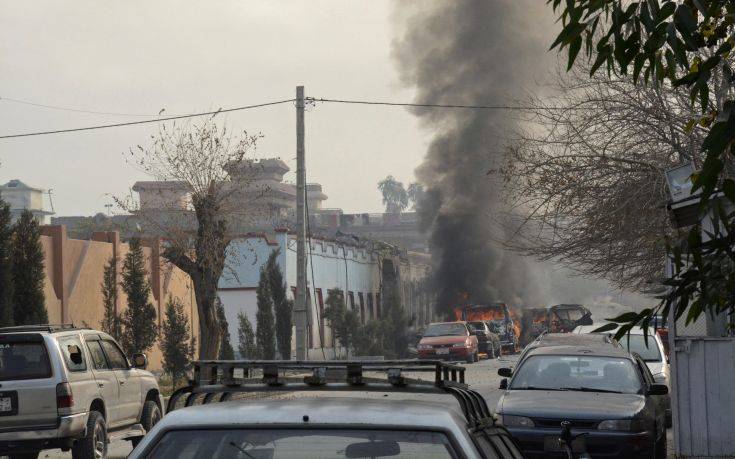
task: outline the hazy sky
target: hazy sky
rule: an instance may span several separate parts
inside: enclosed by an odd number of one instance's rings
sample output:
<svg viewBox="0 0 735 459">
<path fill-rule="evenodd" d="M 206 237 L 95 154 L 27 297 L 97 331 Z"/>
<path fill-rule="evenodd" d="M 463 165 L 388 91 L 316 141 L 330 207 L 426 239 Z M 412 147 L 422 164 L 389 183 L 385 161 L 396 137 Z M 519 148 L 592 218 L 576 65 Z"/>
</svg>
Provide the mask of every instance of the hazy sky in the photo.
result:
<svg viewBox="0 0 735 459">
<path fill-rule="evenodd" d="M 15 98 L 42 104 L 115 113 L 156 114 L 164 107 L 167 114 L 189 113 L 293 98 L 297 84 L 304 84 L 307 96 L 320 97 L 412 101 L 414 91 L 401 85 L 391 58 L 391 2 L 384 0 L 356 1 L 159 1 L 0 1 L 0 98 Z M 424 154 L 430 133 L 421 129 L 416 118 L 404 109 L 325 104 L 319 104 L 306 113 L 307 180 L 322 183 L 329 199 L 325 205 L 352 211 L 379 211 L 383 208 L 375 183 L 389 173 L 408 183 Z M 106 194 L 125 195 L 134 182 L 148 177 L 126 164 L 122 156 L 130 146 L 145 145 L 158 127 L 148 125 L 0 141 L 0 183 L 15 178 L 52 190 L 56 215 L 92 214 L 105 211 L 104 205 L 112 201 Z M 295 109 L 291 104 L 227 114 L 229 127 L 263 133 L 256 157 L 280 157 L 295 169 Z M 32 107 L 0 99 L 0 134 L 67 128 L 142 119 L 147 117 L 94 115 Z"/>
</svg>

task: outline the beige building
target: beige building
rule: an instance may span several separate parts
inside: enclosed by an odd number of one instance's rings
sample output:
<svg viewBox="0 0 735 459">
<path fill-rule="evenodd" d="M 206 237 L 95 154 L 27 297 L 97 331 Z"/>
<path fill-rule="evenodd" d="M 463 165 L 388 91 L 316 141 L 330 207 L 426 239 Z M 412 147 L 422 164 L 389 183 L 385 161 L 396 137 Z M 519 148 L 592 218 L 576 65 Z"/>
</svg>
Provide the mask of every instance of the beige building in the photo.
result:
<svg viewBox="0 0 735 459">
<path fill-rule="evenodd" d="M 99 329 L 103 316 L 103 298 L 101 288 L 105 266 L 113 255 L 118 258 L 118 286 L 121 279 L 120 272 L 124 258 L 129 250 L 128 244 L 121 242 L 118 232 L 95 232 L 90 240 L 68 239 L 65 226 L 42 226 L 41 242 L 45 253 L 45 301 L 50 323 L 67 323 Z M 198 326 L 196 304 L 192 283 L 188 275 L 161 258 L 159 239 L 143 241 L 143 250 L 148 262 L 147 268 L 152 291 L 150 299 L 156 310 L 159 327 L 165 316 L 165 306 L 169 298 L 176 297 L 183 303 L 189 319 L 192 334 L 198 338 Z M 148 353 L 150 370 L 160 370 L 162 357 L 157 343 Z M 126 307 L 126 297 L 123 291 L 118 289 L 117 313 L 122 313 Z"/>
<path fill-rule="evenodd" d="M 47 192 L 43 189 L 29 185 L 17 179 L 14 179 L 0 186 L 0 197 L 9 205 L 13 219 L 16 220 L 24 210 L 29 210 L 41 224 L 45 223 L 48 215 L 53 215 L 53 212 L 44 209 L 43 195 Z"/>
</svg>

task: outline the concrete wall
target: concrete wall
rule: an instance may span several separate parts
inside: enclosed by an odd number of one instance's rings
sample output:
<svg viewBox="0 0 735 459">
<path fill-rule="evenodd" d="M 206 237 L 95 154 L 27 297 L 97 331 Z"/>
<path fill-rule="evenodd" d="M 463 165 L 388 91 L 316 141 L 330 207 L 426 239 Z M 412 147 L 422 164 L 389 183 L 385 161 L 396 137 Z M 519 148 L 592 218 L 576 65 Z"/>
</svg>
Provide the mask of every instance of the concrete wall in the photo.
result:
<svg viewBox="0 0 735 459">
<path fill-rule="evenodd" d="M 105 264 L 116 253 L 118 261 L 118 284 L 121 279 L 120 273 L 123 260 L 129 249 L 128 244 L 121 242 L 117 232 L 94 233 L 92 240 L 68 239 L 64 226 L 44 226 L 42 230 L 41 242 L 44 249 L 46 278 L 45 287 L 46 306 L 50 323 L 67 323 L 99 329 L 104 315 L 101 287 Z M 190 278 L 184 272 L 162 260 L 157 240 L 145 241 L 143 250 L 148 262 L 148 272 L 152 290 L 150 299 L 157 311 L 157 325 L 161 325 L 165 312 L 166 303 L 172 296 L 181 300 L 189 317 L 192 334 L 198 338 L 198 324 L 195 300 Z M 161 353 L 157 343 L 148 353 L 151 370 L 159 370 L 161 366 Z M 126 309 L 127 299 L 123 291 L 119 288 L 117 309 L 120 314 Z"/>
<path fill-rule="evenodd" d="M 309 291 L 311 326 L 311 349 L 321 348 L 320 341 L 326 349 L 327 358 L 333 355 L 334 342 L 330 328 L 321 318 L 329 290 L 338 289 L 347 292 L 345 297 L 348 307 L 354 307 L 366 321 L 378 317 L 378 300 L 381 287 L 379 254 L 375 251 L 335 241 L 313 238 L 311 246 L 307 245 L 307 275 Z M 227 268 L 219 283 L 219 294 L 224 306 L 233 345 L 237 349 L 237 316 L 239 312 L 245 313 L 256 328 L 257 299 L 255 290 L 258 284 L 260 272 L 273 250 L 280 250 L 278 261 L 287 285 L 289 297 L 293 299 L 296 283 L 296 236 L 277 230 L 275 234 L 248 234 L 231 242 L 228 252 Z M 431 315 L 427 310 L 433 307 L 428 295 L 419 294 L 429 268 L 429 259 L 425 256 L 417 258 L 396 256 L 404 303 L 408 313 L 417 319 L 428 320 Z M 321 357 L 320 349 L 316 356 Z"/>
</svg>

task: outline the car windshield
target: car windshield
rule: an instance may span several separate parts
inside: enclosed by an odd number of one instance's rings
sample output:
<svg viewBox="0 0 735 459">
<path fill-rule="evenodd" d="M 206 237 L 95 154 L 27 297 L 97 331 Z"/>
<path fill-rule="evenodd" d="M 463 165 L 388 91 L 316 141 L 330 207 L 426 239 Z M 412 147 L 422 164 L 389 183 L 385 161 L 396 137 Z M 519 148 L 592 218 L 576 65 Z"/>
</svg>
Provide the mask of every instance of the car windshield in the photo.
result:
<svg viewBox="0 0 735 459">
<path fill-rule="evenodd" d="M 461 336 L 467 334 L 467 329 L 464 324 L 460 323 L 442 323 L 440 324 L 433 324 L 429 326 L 423 336 L 425 337 L 448 336 Z"/>
<path fill-rule="evenodd" d="M 41 342 L 5 342 L 0 344 L 0 380 L 38 379 L 51 377 L 51 369 L 45 345 Z"/>
<path fill-rule="evenodd" d="M 644 336 L 640 335 L 630 334 L 631 335 L 624 336 L 620 339 L 620 343 L 630 352 L 639 354 L 642 359 L 647 362 L 658 362 L 662 360 L 662 356 L 658 346 L 658 344 L 654 336 L 650 335 L 648 337 L 648 344 L 644 340 Z"/>
<path fill-rule="evenodd" d="M 376 458 L 393 456 L 423 458 L 453 458 L 458 457 L 445 434 L 437 432 L 411 431 L 317 429 L 205 429 L 200 430 L 177 430 L 167 432 L 146 456 L 150 458 L 203 459 L 236 458 L 241 459 L 292 459 L 309 457 L 328 458 Z"/>
<path fill-rule="evenodd" d="M 641 384 L 635 368 L 632 362 L 625 358 L 588 356 L 538 355 L 530 357 L 523 362 L 513 378 L 510 389 L 519 390 L 575 390 L 601 392 L 611 392 L 635 394 L 641 392 Z"/>
<path fill-rule="evenodd" d="M 489 328 L 491 332 L 496 333 L 501 333 L 503 329 L 504 322 L 501 320 L 493 320 L 487 322 Z"/>
<path fill-rule="evenodd" d="M 485 324 L 482 322 L 469 322 L 468 324 L 473 330 L 477 330 L 484 331 L 485 329 Z"/>
</svg>

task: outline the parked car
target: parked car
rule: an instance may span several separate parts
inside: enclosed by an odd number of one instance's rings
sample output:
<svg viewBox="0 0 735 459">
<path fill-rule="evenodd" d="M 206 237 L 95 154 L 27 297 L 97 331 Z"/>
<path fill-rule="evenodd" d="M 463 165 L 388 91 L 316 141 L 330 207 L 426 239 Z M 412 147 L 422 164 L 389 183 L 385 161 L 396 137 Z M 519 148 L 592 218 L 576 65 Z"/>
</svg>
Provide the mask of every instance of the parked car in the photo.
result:
<svg viewBox="0 0 735 459">
<path fill-rule="evenodd" d="M 511 377 L 510 383 L 506 378 L 500 384 L 505 390 L 497 405 L 497 416 L 517 441 L 525 457 L 553 457 L 562 453 L 558 432 L 562 422 L 568 422 L 574 435 L 580 435 L 571 446 L 576 453 L 586 453 L 594 457 L 619 458 L 666 458 L 665 397 L 669 390 L 665 385 L 656 383 L 644 362 L 624 349 L 608 346 L 587 347 L 581 346 L 551 346 L 531 349 L 515 369 L 503 368 L 497 372 L 502 376 Z"/>
<path fill-rule="evenodd" d="M 464 373 L 464 367 L 437 362 L 414 361 L 391 361 L 391 368 L 386 370 L 384 362 L 255 362 L 241 361 L 203 362 L 197 373 L 207 379 L 203 383 L 177 390 L 171 397 L 169 413 L 131 453 L 129 459 L 228 458 L 372 458 L 395 457 L 436 458 L 523 458 L 505 428 L 495 423 L 482 396 L 461 382 L 458 373 Z M 235 400 L 220 404 L 223 392 L 235 397 L 238 392 L 264 392 L 313 389 L 324 393 L 334 388 L 344 392 L 346 384 L 353 385 L 355 391 L 418 393 L 428 395 L 428 401 L 391 398 L 319 397 L 314 398 Z M 213 382 L 208 375 L 229 376 L 244 368 L 280 379 L 276 386 L 260 378 L 256 380 L 230 379 Z M 436 380 L 402 380 L 400 370 L 411 371 L 411 367 L 425 367 L 435 376 Z M 294 370 L 313 375 L 314 386 L 305 385 L 303 377 L 289 380 L 283 375 Z M 347 380 L 329 381 L 321 371 L 326 367 L 349 375 Z M 436 397 L 451 395 L 461 401 L 461 411 L 436 401 Z M 195 392 L 198 405 L 176 409 L 176 399 L 187 400 Z M 381 383 L 375 376 L 363 381 L 362 371 L 389 373 Z M 473 404 L 464 403 L 472 398 Z"/>
<path fill-rule="evenodd" d="M 622 345 L 615 340 L 610 335 L 604 334 L 587 334 L 565 333 L 543 333 L 525 347 L 519 356 L 517 362 L 520 363 L 531 350 L 542 347 L 559 346 L 573 346 L 596 347 L 613 347 L 623 349 Z"/>
<path fill-rule="evenodd" d="M 130 363 L 115 340 L 107 334 L 99 331 L 68 326 L 39 325 L 0 328 L 0 455 L 8 455 L 12 458 L 34 458 L 43 450 L 53 448 L 72 451 L 72 458 L 98 458 L 106 456 L 108 440 L 114 439 L 128 439 L 136 443 L 161 419 L 163 406 L 155 377 L 144 369 L 148 362 L 144 354 L 135 354 Z"/>
<path fill-rule="evenodd" d="M 468 322 L 468 326 L 472 328 L 476 335 L 478 340 L 478 344 L 479 352 L 484 354 L 489 358 L 495 358 L 502 355 L 502 349 L 498 335 L 492 332 L 486 321 L 474 321 Z"/>
<path fill-rule="evenodd" d="M 644 337 L 644 330 L 640 327 L 633 327 L 627 335 L 621 338 L 620 344 L 630 352 L 639 355 L 649 368 L 654 379 L 657 383 L 664 384 L 671 390 L 670 379 L 670 368 L 664 344 L 661 338 L 657 333 L 649 332 L 647 340 Z M 578 334 L 588 334 L 605 324 L 594 324 L 596 325 L 583 326 L 577 327 L 574 332 Z M 672 422 L 670 402 L 670 396 L 667 396 L 667 427 L 671 426 Z M 603 335 L 609 335 L 612 333 L 608 332 Z"/>
<path fill-rule="evenodd" d="M 469 328 L 466 322 L 460 321 L 456 322 L 451 322 L 433 323 L 428 326 L 423 334 L 418 346 L 418 354 L 420 359 L 428 359 L 437 358 L 445 360 L 464 360 L 468 363 L 478 362 L 479 358 L 479 354 L 478 339 L 473 330 Z"/>
</svg>

